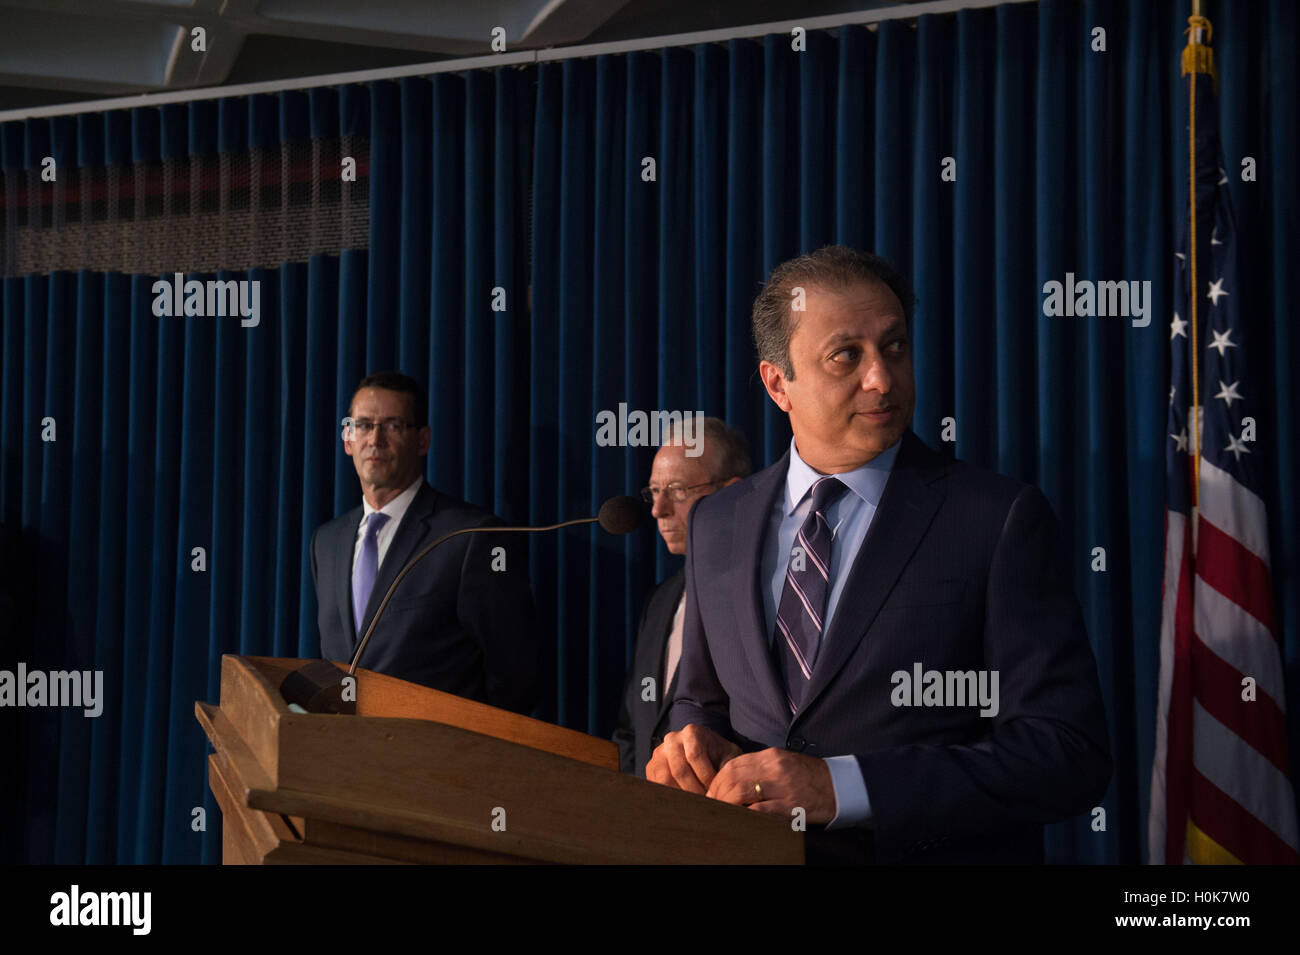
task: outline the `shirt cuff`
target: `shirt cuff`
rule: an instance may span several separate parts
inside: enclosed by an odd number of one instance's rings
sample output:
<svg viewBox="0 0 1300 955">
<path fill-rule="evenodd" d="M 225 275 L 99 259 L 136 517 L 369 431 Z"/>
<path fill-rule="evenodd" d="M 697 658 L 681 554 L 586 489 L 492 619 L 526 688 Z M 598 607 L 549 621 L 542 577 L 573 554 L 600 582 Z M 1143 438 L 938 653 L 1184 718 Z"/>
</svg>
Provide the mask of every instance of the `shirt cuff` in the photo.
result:
<svg viewBox="0 0 1300 955">
<path fill-rule="evenodd" d="M 836 804 L 836 815 L 827 825 L 828 829 L 868 824 L 872 817 L 870 803 L 861 771 L 854 755 L 823 758 L 830 772 Z"/>
</svg>

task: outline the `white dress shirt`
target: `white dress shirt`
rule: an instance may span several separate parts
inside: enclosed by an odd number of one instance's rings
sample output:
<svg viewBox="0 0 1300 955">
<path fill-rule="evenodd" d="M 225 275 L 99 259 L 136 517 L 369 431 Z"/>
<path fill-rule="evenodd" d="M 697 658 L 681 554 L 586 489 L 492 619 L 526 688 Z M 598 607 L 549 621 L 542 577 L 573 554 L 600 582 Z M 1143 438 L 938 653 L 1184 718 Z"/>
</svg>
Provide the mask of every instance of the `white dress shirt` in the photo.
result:
<svg viewBox="0 0 1300 955">
<path fill-rule="evenodd" d="M 686 596 L 684 591 L 675 613 L 666 647 L 663 683 L 660 693 L 665 694 L 671 686 L 681 657 L 684 622 L 685 602 Z"/>
</svg>

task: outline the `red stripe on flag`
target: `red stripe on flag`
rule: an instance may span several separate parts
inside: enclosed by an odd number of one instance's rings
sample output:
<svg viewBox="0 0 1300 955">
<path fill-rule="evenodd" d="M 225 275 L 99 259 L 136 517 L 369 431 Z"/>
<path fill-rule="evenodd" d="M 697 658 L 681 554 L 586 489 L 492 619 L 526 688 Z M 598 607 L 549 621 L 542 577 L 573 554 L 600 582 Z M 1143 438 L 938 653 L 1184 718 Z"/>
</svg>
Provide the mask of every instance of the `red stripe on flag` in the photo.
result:
<svg viewBox="0 0 1300 955">
<path fill-rule="evenodd" d="M 1190 563 L 1191 534 L 1184 533 L 1175 594 L 1173 664 L 1167 721 L 1166 760 L 1166 864 L 1181 865 L 1183 861 L 1190 794 L 1190 779 L 1192 772 L 1192 723 L 1191 648 L 1193 624 L 1192 591 L 1193 582 Z"/>
<path fill-rule="evenodd" d="M 1192 820 L 1199 829 L 1239 860 L 1247 864 L 1300 864 L 1300 856 L 1269 828 L 1200 773 L 1194 771 L 1192 783 Z"/>
<path fill-rule="evenodd" d="M 1256 698 L 1252 701 L 1242 700 L 1242 674 L 1207 647 L 1198 635 L 1193 642 L 1193 691 L 1196 698 L 1209 713 L 1267 759 L 1284 774 L 1289 775 L 1289 762 L 1285 715 L 1268 694 L 1256 687 Z"/>
<path fill-rule="evenodd" d="M 1267 564 L 1230 535 L 1203 519 L 1198 519 L 1199 535 L 1196 559 L 1196 573 L 1220 593 L 1237 604 L 1261 622 L 1276 637 L 1277 631 L 1274 615 L 1270 573 Z"/>
</svg>

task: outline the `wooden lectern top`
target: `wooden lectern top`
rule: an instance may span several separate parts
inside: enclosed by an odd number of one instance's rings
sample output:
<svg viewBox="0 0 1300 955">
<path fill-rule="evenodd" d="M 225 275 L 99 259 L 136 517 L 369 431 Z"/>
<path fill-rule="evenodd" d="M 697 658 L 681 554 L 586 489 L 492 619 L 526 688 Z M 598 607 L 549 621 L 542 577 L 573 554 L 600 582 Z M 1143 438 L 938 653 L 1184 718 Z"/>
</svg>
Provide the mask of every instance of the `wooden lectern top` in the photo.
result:
<svg viewBox="0 0 1300 955">
<path fill-rule="evenodd" d="M 224 655 L 219 706 L 196 702 L 196 714 L 216 751 L 210 759 L 211 783 L 224 812 L 226 861 L 309 862 L 386 862 L 802 863 L 803 839 L 786 821 L 618 773 L 617 749 L 611 742 L 359 668 L 355 715 L 293 713 L 277 688 L 301 660 Z"/>
</svg>

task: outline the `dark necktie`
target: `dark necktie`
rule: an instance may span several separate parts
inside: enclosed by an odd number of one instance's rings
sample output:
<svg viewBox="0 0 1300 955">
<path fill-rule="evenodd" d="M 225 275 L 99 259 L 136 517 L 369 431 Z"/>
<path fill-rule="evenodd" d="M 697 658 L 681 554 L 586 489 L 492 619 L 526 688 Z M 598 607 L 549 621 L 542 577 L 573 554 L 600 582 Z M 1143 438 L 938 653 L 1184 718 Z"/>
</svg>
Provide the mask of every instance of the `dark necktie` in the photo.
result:
<svg viewBox="0 0 1300 955">
<path fill-rule="evenodd" d="M 797 712 L 812 674 L 822 637 L 827 599 L 830 588 L 830 570 L 832 547 L 832 534 L 826 515 L 827 508 L 848 488 L 836 477 L 823 477 L 812 488 L 812 510 L 797 533 L 788 566 L 777 614 L 777 629 L 774 636 L 791 714 Z"/>
<path fill-rule="evenodd" d="M 359 635 L 370 596 L 376 581 L 378 565 L 377 535 L 390 516 L 376 510 L 368 518 L 360 554 L 353 572 L 352 587 L 354 617 L 357 631 Z"/>
</svg>

